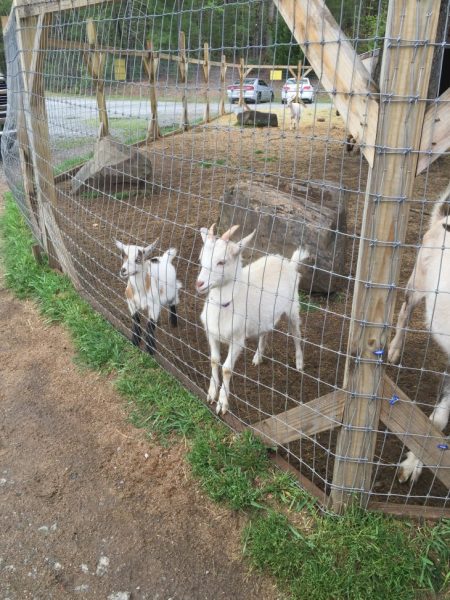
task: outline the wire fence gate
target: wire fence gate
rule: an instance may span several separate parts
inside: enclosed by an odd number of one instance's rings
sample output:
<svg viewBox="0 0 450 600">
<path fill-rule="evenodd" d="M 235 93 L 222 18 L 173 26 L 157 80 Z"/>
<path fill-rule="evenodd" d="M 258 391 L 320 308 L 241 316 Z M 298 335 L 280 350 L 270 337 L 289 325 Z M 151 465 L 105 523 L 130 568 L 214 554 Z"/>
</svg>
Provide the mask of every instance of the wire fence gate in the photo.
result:
<svg viewBox="0 0 450 600">
<path fill-rule="evenodd" d="M 364 507 L 407 516 L 450 516 L 450 447 L 445 432 L 450 411 L 450 389 L 446 373 L 450 351 L 450 226 L 448 220 L 450 159 L 449 2 L 445 0 L 247 0 L 243 1 L 15 0 L 5 30 L 9 108 L 1 146 L 7 180 L 38 244 L 91 304 L 205 401 L 208 396 L 232 428 L 250 428 L 276 451 L 276 463 L 290 471 L 325 507 L 338 513 L 355 498 Z"/>
</svg>

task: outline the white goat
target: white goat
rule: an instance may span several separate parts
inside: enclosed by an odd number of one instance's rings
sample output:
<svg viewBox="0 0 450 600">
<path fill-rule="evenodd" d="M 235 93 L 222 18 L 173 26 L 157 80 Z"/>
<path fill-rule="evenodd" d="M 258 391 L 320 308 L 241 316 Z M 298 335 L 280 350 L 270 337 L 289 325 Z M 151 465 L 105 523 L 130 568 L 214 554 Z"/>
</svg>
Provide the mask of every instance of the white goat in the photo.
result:
<svg viewBox="0 0 450 600">
<path fill-rule="evenodd" d="M 293 96 L 288 100 L 288 104 L 290 111 L 291 117 L 291 121 L 290 125 L 292 130 L 298 129 L 301 116 L 302 108 L 305 104 L 303 102 L 299 102 L 297 97 Z"/>
<path fill-rule="evenodd" d="M 450 360 L 450 224 L 449 220 L 450 198 L 450 185 L 441 198 L 434 206 L 428 231 L 424 235 L 422 246 L 419 251 L 414 269 L 407 284 L 405 299 L 399 314 L 395 336 L 389 347 L 388 360 L 396 364 L 400 359 L 406 327 L 417 304 L 425 297 L 425 315 L 426 323 L 435 340 Z M 450 376 L 445 373 L 441 398 L 430 416 L 430 420 L 441 430 L 445 428 L 450 415 Z M 406 482 L 410 477 L 413 483 L 417 481 L 422 471 L 423 464 L 412 452 L 408 452 L 407 457 L 400 465 L 399 482 Z"/>
<path fill-rule="evenodd" d="M 299 306 L 297 293 L 299 280 L 299 262 L 308 256 L 307 252 L 299 248 L 289 260 L 277 255 L 270 255 L 261 258 L 244 268 L 242 264 L 241 253 L 253 238 L 255 231 L 237 243 L 231 242 L 230 237 L 239 226 L 233 226 L 219 238 L 214 235 L 214 224 L 209 230 L 203 227 L 200 231 L 204 243 L 200 256 L 201 270 L 196 283 L 197 293 L 208 294 L 201 316 L 210 347 L 210 356 L 212 373 L 208 393 L 208 401 L 212 403 L 216 400 L 219 388 L 220 343 L 224 341 L 228 346 L 228 355 L 222 367 L 223 382 L 215 412 L 225 414 L 228 409 L 229 387 L 233 368 L 245 344 L 247 338 L 258 337 L 258 347 L 253 359 L 253 365 L 261 364 L 268 333 L 274 328 L 283 314 L 287 315 L 290 329 L 293 335 L 296 352 L 296 368 L 300 371 L 303 367 L 303 359 L 301 347 Z"/>
<path fill-rule="evenodd" d="M 170 321 L 173 327 L 177 326 L 177 317 L 176 306 L 179 301 L 178 292 L 182 284 L 176 279 L 176 270 L 172 263 L 176 253 L 176 249 L 170 248 L 160 257 L 151 257 L 152 252 L 156 246 L 157 242 L 145 247 L 124 244 L 116 240 L 116 246 L 122 251 L 125 260 L 120 270 L 120 277 L 128 280 L 125 292 L 127 302 L 133 323 L 132 343 L 138 347 L 142 336 L 140 311 L 147 310 L 148 319 L 145 342 L 147 351 L 152 355 L 156 349 L 155 329 L 162 307 L 167 305 L 170 309 Z"/>
</svg>

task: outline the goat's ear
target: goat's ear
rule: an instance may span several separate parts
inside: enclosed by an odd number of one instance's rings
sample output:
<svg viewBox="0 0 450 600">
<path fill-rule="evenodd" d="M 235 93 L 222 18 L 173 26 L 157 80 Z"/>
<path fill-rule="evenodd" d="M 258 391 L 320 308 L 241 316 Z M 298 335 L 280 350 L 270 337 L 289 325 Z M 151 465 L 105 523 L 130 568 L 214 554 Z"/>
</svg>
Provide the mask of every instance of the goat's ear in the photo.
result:
<svg viewBox="0 0 450 600">
<path fill-rule="evenodd" d="M 208 229 L 204 227 L 203 226 L 200 230 L 200 233 L 204 244 L 206 242 L 208 235 Z"/>
<path fill-rule="evenodd" d="M 125 253 L 126 253 L 125 248 L 126 250 L 126 245 L 121 242 L 117 240 L 115 240 L 115 243 L 118 249 Z"/>
<path fill-rule="evenodd" d="M 143 249 L 143 254 L 144 260 L 147 260 L 150 256 L 153 251 L 157 245 L 159 241 L 159 239 L 157 239 L 154 243 L 149 245 Z"/>
<path fill-rule="evenodd" d="M 247 247 L 252 240 L 256 233 L 256 228 L 254 231 L 245 237 L 243 238 L 238 242 L 239 250 L 240 251 Z"/>
</svg>

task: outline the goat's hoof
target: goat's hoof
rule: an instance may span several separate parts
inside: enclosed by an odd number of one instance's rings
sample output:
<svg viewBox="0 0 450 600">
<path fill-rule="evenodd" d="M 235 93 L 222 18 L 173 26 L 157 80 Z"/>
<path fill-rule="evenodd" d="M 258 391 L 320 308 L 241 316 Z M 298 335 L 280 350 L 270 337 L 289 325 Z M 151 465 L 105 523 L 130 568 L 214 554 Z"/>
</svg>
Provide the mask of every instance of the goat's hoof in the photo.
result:
<svg viewBox="0 0 450 600">
<path fill-rule="evenodd" d="M 409 479 L 411 484 L 415 484 L 419 478 L 421 474 L 422 470 L 422 464 L 413 454 L 408 452 L 408 456 L 400 465 L 399 470 L 398 481 L 401 483 L 406 483 Z"/>
<path fill-rule="evenodd" d="M 221 414 L 224 415 L 227 413 L 228 409 L 228 403 L 223 403 L 219 400 L 217 403 L 216 410 L 216 414 L 219 415 Z"/>
<path fill-rule="evenodd" d="M 260 365 L 263 361 L 263 357 L 261 355 L 255 354 L 252 360 L 252 364 L 255 366 L 256 366 Z"/>
<path fill-rule="evenodd" d="M 388 362 L 392 364 L 398 364 L 400 359 L 400 355 L 401 353 L 399 349 L 390 347 L 388 353 Z"/>
<path fill-rule="evenodd" d="M 132 344 L 137 347 L 141 346 L 140 345 L 140 338 L 134 338 L 134 336 L 131 340 Z"/>
</svg>

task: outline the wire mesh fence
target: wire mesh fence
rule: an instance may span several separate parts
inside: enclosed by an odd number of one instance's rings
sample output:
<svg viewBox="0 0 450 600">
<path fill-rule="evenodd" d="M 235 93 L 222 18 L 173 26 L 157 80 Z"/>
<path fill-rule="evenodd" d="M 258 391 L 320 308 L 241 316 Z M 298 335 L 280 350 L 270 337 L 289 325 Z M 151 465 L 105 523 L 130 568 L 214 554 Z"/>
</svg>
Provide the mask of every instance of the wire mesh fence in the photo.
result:
<svg viewBox="0 0 450 600">
<path fill-rule="evenodd" d="M 363 505 L 400 513 L 442 515 L 449 507 L 450 453 L 444 431 L 450 411 L 446 370 L 450 347 L 447 218 L 448 192 L 440 209 L 435 208 L 449 181 L 449 159 L 448 2 L 399 0 L 369 2 L 340 0 L 175 2 L 77 0 L 24 2 L 16 0 L 4 37 L 7 55 L 9 111 L 1 148 L 8 181 L 39 245 L 60 265 L 83 295 L 118 328 L 216 408 L 236 428 L 249 427 L 277 452 L 278 457 L 325 506 L 338 510 L 356 494 Z M 394 344 L 390 343 L 405 294 L 407 301 Z M 425 298 L 425 305 L 409 320 L 414 304 Z"/>
</svg>

